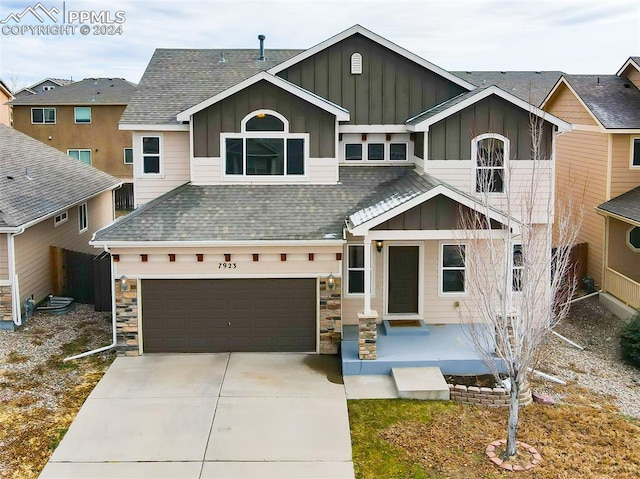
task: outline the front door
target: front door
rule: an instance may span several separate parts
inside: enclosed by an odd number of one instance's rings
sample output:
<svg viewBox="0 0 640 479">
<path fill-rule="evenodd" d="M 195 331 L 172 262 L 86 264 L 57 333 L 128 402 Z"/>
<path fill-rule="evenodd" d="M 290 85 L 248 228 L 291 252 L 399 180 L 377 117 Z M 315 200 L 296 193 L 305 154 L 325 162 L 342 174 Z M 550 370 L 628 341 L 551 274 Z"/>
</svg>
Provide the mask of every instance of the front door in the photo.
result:
<svg viewBox="0 0 640 479">
<path fill-rule="evenodd" d="M 387 312 L 390 314 L 418 314 L 418 295 L 419 273 L 419 246 L 388 246 L 388 297 Z"/>
</svg>

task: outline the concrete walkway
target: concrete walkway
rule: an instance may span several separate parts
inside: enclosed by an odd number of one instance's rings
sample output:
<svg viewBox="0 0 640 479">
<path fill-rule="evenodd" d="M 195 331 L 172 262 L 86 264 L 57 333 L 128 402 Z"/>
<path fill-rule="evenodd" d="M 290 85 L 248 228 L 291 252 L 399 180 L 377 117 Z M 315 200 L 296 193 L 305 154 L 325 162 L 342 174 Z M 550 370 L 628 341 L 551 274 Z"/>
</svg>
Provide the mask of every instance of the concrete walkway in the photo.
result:
<svg viewBox="0 0 640 479">
<path fill-rule="evenodd" d="M 41 479 L 65 479 L 88 478 L 102 479 L 165 478 L 198 479 L 274 478 L 287 479 L 354 478 L 345 388 L 339 381 L 339 363 L 335 358 L 314 355 L 282 354 L 231 353 L 233 354 L 149 355 L 132 358 L 117 358 L 87 400 L 40 476 Z"/>
</svg>

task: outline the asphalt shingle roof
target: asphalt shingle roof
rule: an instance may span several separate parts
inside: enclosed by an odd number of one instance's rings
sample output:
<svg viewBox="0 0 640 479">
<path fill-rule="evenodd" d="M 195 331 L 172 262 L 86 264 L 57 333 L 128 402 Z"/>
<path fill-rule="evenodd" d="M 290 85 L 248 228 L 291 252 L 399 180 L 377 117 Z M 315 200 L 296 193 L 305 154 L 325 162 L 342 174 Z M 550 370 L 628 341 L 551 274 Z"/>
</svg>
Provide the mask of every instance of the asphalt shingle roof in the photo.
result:
<svg viewBox="0 0 640 479">
<path fill-rule="evenodd" d="M 633 221 L 640 222 L 640 186 L 639 186 L 598 206 L 598 209 L 629 219 Z"/>
<path fill-rule="evenodd" d="M 408 120 L 406 123 L 415 125 L 436 115 L 478 94 L 488 87 L 483 87 L 467 92 L 465 92 L 457 96 L 435 106 L 416 116 Z"/>
<path fill-rule="evenodd" d="M 302 50 L 266 50 L 264 61 L 258 60 L 259 53 L 257 49 L 156 49 L 141 79 L 136 92 L 131 99 L 120 121 L 124 124 L 177 124 L 176 115 L 189 108 L 260 72 L 268 69 L 298 54 Z"/>
<path fill-rule="evenodd" d="M 118 179 L 68 156 L 59 151 L 5 125 L 0 125 L 0 227 L 17 227 L 48 215 L 101 192 L 120 183 Z"/>
<path fill-rule="evenodd" d="M 495 85 L 505 91 L 510 93 L 531 104 L 539 106 L 556 83 L 563 74 L 561 71 L 473 71 L 469 72 L 452 72 L 457 76 L 479 87 L 483 87 L 491 85 Z"/>
<path fill-rule="evenodd" d="M 357 218 L 365 221 L 433 187 L 433 179 L 419 176 L 411 167 L 347 167 L 340 168 L 340 183 L 333 185 L 220 185 L 201 186 L 184 185 L 145 205 L 96 234 L 96 241 L 219 241 L 284 240 L 320 240 L 341 239 L 346 218 L 358 211 Z"/>
<path fill-rule="evenodd" d="M 16 105 L 76 105 L 109 104 L 126 105 L 129 101 L 136 88 L 136 85 L 126 80 L 119 78 L 88 78 L 83 80 L 58 87 L 52 90 L 34 95 L 23 96 L 12 101 L 11 104 Z"/>
<path fill-rule="evenodd" d="M 640 90 L 628 80 L 614 75 L 565 75 L 564 77 L 568 83 L 605 128 L 618 129 L 631 128 L 640 128 Z"/>
</svg>

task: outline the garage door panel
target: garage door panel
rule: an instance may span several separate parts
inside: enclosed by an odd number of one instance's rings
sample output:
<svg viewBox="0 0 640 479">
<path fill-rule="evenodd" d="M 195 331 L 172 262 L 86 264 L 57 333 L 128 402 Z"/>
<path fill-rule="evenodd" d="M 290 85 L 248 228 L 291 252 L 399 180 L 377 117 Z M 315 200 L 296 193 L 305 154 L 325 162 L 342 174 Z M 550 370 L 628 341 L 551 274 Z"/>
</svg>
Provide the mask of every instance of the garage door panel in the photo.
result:
<svg viewBox="0 0 640 479">
<path fill-rule="evenodd" d="M 316 279 L 281 279 L 194 280 L 142 280 L 142 323 L 144 347 L 145 352 L 301 351 L 314 351 L 316 347 Z"/>
</svg>

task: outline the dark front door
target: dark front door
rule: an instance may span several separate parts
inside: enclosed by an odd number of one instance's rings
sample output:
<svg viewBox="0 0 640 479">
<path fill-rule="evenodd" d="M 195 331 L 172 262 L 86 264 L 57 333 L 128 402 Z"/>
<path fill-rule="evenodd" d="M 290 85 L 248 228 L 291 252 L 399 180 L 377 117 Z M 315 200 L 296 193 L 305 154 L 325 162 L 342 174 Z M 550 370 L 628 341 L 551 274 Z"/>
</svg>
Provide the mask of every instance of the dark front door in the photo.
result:
<svg viewBox="0 0 640 479">
<path fill-rule="evenodd" d="M 389 246 L 388 251 L 388 314 L 394 314 L 411 313 L 418 314 L 419 254 L 419 246 Z"/>
</svg>

